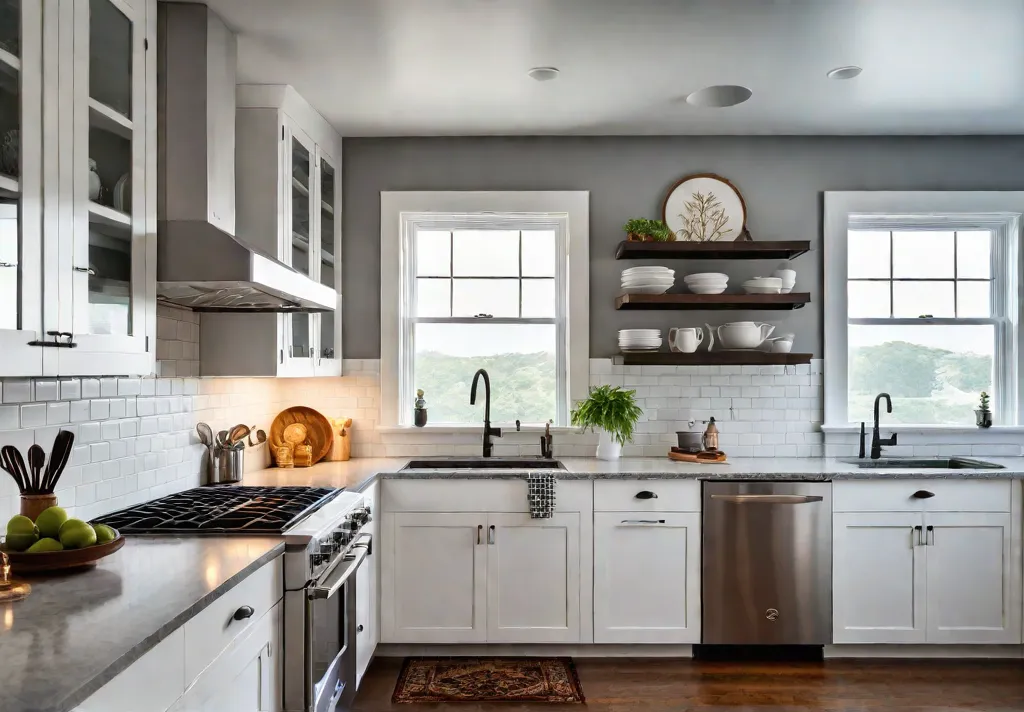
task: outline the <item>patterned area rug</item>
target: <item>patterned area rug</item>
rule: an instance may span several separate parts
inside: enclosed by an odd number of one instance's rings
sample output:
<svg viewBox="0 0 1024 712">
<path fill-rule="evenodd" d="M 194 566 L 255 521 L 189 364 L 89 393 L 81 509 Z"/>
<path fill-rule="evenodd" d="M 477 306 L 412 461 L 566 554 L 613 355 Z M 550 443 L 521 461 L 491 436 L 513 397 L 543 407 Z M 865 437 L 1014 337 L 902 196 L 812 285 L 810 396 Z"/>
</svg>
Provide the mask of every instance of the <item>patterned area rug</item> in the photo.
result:
<svg viewBox="0 0 1024 712">
<path fill-rule="evenodd" d="M 477 701 L 532 701 L 552 703 L 583 704 L 585 700 L 572 658 L 406 658 L 392 698 L 394 703 Z"/>
</svg>

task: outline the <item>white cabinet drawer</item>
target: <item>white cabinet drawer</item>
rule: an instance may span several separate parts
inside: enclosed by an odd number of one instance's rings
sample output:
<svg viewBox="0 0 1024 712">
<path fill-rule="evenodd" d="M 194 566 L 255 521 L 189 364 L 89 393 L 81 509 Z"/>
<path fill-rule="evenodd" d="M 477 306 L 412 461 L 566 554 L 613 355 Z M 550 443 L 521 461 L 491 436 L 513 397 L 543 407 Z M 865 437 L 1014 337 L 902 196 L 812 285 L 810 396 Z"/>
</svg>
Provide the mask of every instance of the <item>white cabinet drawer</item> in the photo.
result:
<svg viewBox="0 0 1024 712">
<path fill-rule="evenodd" d="M 833 486 L 833 509 L 837 512 L 909 511 L 950 512 L 1010 512 L 1012 499 L 1010 480 L 993 480 L 907 479 L 882 481 L 834 481 Z M 916 493 L 934 496 L 915 496 Z"/>
<path fill-rule="evenodd" d="M 594 511 L 628 512 L 671 511 L 681 512 L 690 511 L 701 511 L 701 486 L 699 480 L 646 479 L 648 480 L 599 480 L 594 483 Z"/>
<path fill-rule="evenodd" d="M 529 511 L 527 496 L 527 483 L 525 479 L 487 479 L 483 476 L 468 475 L 458 479 L 384 479 L 382 483 L 382 501 L 377 508 L 389 512 L 495 512 L 524 513 Z M 592 491 L 590 480 L 558 480 L 556 484 L 556 511 L 566 512 L 589 511 L 592 505 Z"/>
<path fill-rule="evenodd" d="M 185 690 L 184 669 L 184 636 L 180 627 L 133 663 L 126 669 L 75 708 L 71 712 L 165 712 Z"/>
<path fill-rule="evenodd" d="M 185 661 L 186 684 L 191 684 L 220 654 L 233 640 L 259 622 L 283 596 L 282 557 L 277 557 L 253 573 L 185 624 Z M 235 621 L 233 615 L 244 606 L 249 606 L 255 609 L 251 617 Z"/>
</svg>

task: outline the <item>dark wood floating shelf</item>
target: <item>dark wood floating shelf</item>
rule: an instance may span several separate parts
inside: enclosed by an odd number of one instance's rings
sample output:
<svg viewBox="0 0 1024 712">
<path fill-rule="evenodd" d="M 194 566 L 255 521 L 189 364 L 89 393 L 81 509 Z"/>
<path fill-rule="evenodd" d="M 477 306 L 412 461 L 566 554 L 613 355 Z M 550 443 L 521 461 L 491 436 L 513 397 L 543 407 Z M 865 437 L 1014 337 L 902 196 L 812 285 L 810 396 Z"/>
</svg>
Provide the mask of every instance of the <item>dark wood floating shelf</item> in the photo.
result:
<svg viewBox="0 0 1024 712">
<path fill-rule="evenodd" d="M 790 365 L 811 363 L 812 353 L 773 353 L 754 351 L 699 351 L 694 353 L 657 352 L 622 354 L 616 357 L 617 362 L 621 360 L 622 365 Z"/>
<path fill-rule="evenodd" d="M 811 301 L 810 293 L 768 294 L 729 294 L 707 295 L 685 293 L 653 295 L 627 294 L 619 296 L 616 300 L 616 309 L 621 310 L 789 310 L 800 308 Z"/>
<path fill-rule="evenodd" d="M 663 242 L 637 242 L 623 241 L 618 244 L 615 259 L 790 259 L 810 251 L 810 241 L 744 241 L 722 242 L 689 242 L 685 241 Z"/>
</svg>

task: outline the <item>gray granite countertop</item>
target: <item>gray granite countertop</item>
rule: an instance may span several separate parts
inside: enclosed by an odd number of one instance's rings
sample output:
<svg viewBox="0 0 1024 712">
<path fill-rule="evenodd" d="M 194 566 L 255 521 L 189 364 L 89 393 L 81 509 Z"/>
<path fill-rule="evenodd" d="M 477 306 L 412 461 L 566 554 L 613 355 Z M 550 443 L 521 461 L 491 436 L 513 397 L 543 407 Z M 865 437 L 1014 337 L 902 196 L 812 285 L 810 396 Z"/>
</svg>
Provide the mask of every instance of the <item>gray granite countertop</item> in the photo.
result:
<svg viewBox="0 0 1024 712">
<path fill-rule="evenodd" d="M 91 570 L 28 578 L 33 590 L 26 599 L 0 605 L 0 712 L 64 712 L 71 710 L 201 610 L 247 577 L 250 573 L 282 553 L 285 546 L 280 538 L 258 537 L 129 537 L 124 547 Z"/>
<path fill-rule="evenodd" d="M 552 470 L 559 479 L 690 479 L 797 480 L 818 481 L 852 479 L 992 479 L 1024 478 L 1024 457 L 979 459 L 1002 465 L 1004 469 L 865 469 L 830 458 L 736 458 L 722 464 L 696 464 L 675 462 L 665 458 L 625 458 L 612 463 L 590 458 L 562 458 L 565 470 Z M 340 462 L 321 463 L 313 467 L 300 469 L 268 469 L 246 475 L 242 485 L 299 485 L 343 487 L 358 490 L 378 477 L 404 479 L 486 478 L 490 479 L 523 478 L 524 471 L 498 469 L 465 471 L 437 469 L 403 470 L 409 458 L 366 458 Z"/>
</svg>

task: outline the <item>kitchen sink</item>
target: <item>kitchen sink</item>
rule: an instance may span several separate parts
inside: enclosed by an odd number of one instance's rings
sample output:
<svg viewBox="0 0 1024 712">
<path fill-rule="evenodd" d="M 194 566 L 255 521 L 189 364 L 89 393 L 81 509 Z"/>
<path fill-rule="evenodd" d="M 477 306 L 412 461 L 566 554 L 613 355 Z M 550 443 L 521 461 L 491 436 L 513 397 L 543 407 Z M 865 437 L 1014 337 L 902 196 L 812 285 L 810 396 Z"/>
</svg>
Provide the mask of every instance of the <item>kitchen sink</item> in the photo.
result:
<svg viewBox="0 0 1024 712">
<path fill-rule="evenodd" d="M 933 458 L 921 457 L 893 457 L 876 459 L 845 458 L 839 460 L 845 463 L 854 464 L 861 468 L 874 469 L 916 468 L 927 469 L 1004 469 L 1004 465 L 969 458 L 955 457 L 937 457 Z"/>
<path fill-rule="evenodd" d="M 438 458 L 414 460 L 410 461 L 403 469 L 407 470 L 416 469 L 471 470 L 486 469 L 565 469 L 558 460 L 544 459 L 512 458 L 492 457 L 482 458 Z"/>
</svg>

